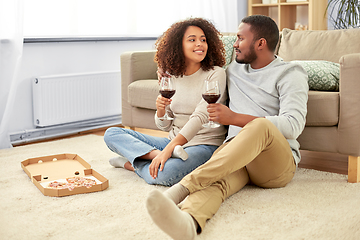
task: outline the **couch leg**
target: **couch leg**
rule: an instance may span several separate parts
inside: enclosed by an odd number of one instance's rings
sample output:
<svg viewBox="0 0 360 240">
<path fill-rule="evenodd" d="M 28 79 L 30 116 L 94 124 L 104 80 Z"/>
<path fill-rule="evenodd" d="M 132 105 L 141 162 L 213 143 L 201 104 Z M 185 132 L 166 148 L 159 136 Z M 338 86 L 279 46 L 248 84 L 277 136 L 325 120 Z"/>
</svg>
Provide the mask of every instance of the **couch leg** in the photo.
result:
<svg viewBox="0 0 360 240">
<path fill-rule="evenodd" d="M 356 156 L 349 156 L 348 159 L 348 182 L 352 183 L 356 183 L 360 182 L 360 156 L 354 157 Z"/>
<path fill-rule="evenodd" d="M 125 126 L 126 129 L 130 129 L 134 131 L 135 131 L 135 127 L 133 127 Z"/>
</svg>

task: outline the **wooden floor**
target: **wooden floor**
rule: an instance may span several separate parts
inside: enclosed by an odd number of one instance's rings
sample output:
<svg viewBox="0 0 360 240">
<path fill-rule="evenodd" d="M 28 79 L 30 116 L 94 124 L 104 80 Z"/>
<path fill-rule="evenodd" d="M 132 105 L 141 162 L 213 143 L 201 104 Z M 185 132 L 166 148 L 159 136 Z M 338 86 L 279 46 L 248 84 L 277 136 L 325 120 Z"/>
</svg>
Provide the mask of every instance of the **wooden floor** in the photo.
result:
<svg viewBox="0 0 360 240">
<path fill-rule="evenodd" d="M 322 171 L 338 173 L 343 174 L 347 174 L 348 170 L 348 157 L 344 155 L 331 153 L 315 152 L 301 150 L 301 154 L 302 158 L 300 164 L 299 162 L 299 167 L 304 168 L 313 169 Z M 136 132 L 137 131 L 154 136 L 166 137 L 168 133 L 164 132 L 155 130 L 139 128 L 136 128 Z M 96 130 L 93 130 L 77 134 L 79 135 L 94 134 L 98 135 L 103 136 L 106 130 L 107 129 L 100 129 Z M 67 137 L 73 137 L 73 135 Z"/>
</svg>

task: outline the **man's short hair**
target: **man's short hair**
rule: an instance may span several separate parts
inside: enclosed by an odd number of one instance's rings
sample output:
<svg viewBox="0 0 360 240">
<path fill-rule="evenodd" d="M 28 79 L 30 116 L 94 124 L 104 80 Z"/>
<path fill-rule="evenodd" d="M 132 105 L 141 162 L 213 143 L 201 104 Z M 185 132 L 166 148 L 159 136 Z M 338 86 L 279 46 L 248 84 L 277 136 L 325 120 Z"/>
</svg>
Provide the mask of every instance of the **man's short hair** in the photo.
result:
<svg viewBox="0 0 360 240">
<path fill-rule="evenodd" d="M 258 39 L 262 38 L 266 39 L 269 50 L 270 50 L 274 52 L 277 44 L 279 40 L 279 30 L 277 25 L 274 20 L 267 16 L 259 15 L 251 15 L 253 16 L 249 16 L 242 19 L 242 23 L 245 23 L 251 25 L 250 30 L 254 35 L 254 41 L 258 40 Z"/>
</svg>

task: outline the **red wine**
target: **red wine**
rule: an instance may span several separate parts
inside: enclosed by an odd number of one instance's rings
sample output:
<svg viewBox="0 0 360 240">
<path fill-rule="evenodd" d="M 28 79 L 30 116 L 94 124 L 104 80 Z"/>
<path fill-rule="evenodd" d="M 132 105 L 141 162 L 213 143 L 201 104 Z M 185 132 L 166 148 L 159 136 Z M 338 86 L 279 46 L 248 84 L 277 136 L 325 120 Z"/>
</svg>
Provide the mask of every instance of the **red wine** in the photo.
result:
<svg viewBox="0 0 360 240">
<path fill-rule="evenodd" d="M 169 99 L 175 94 L 175 90 L 161 90 L 159 91 L 162 96 Z"/>
<path fill-rule="evenodd" d="M 220 98 L 220 94 L 211 93 L 209 94 L 202 94 L 203 99 L 209 104 L 216 103 L 219 98 Z"/>
</svg>

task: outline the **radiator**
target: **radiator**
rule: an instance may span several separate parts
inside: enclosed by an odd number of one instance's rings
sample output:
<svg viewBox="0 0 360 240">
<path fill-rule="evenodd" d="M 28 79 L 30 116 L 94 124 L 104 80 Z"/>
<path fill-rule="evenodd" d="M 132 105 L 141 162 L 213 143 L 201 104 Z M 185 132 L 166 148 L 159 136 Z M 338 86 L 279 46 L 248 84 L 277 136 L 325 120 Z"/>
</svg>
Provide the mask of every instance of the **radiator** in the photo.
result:
<svg viewBox="0 0 360 240">
<path fill-rule="evenodd" d="M 99 72 L 95 73 L 91 73 L 63 75 L 36 77 L 33 82 L 33 106 L 34 124 L 38 127 L 44 127 L 75 122 L 112 116 L 121 114 L 121 81 L 120 72 Z"/>
</svg>

